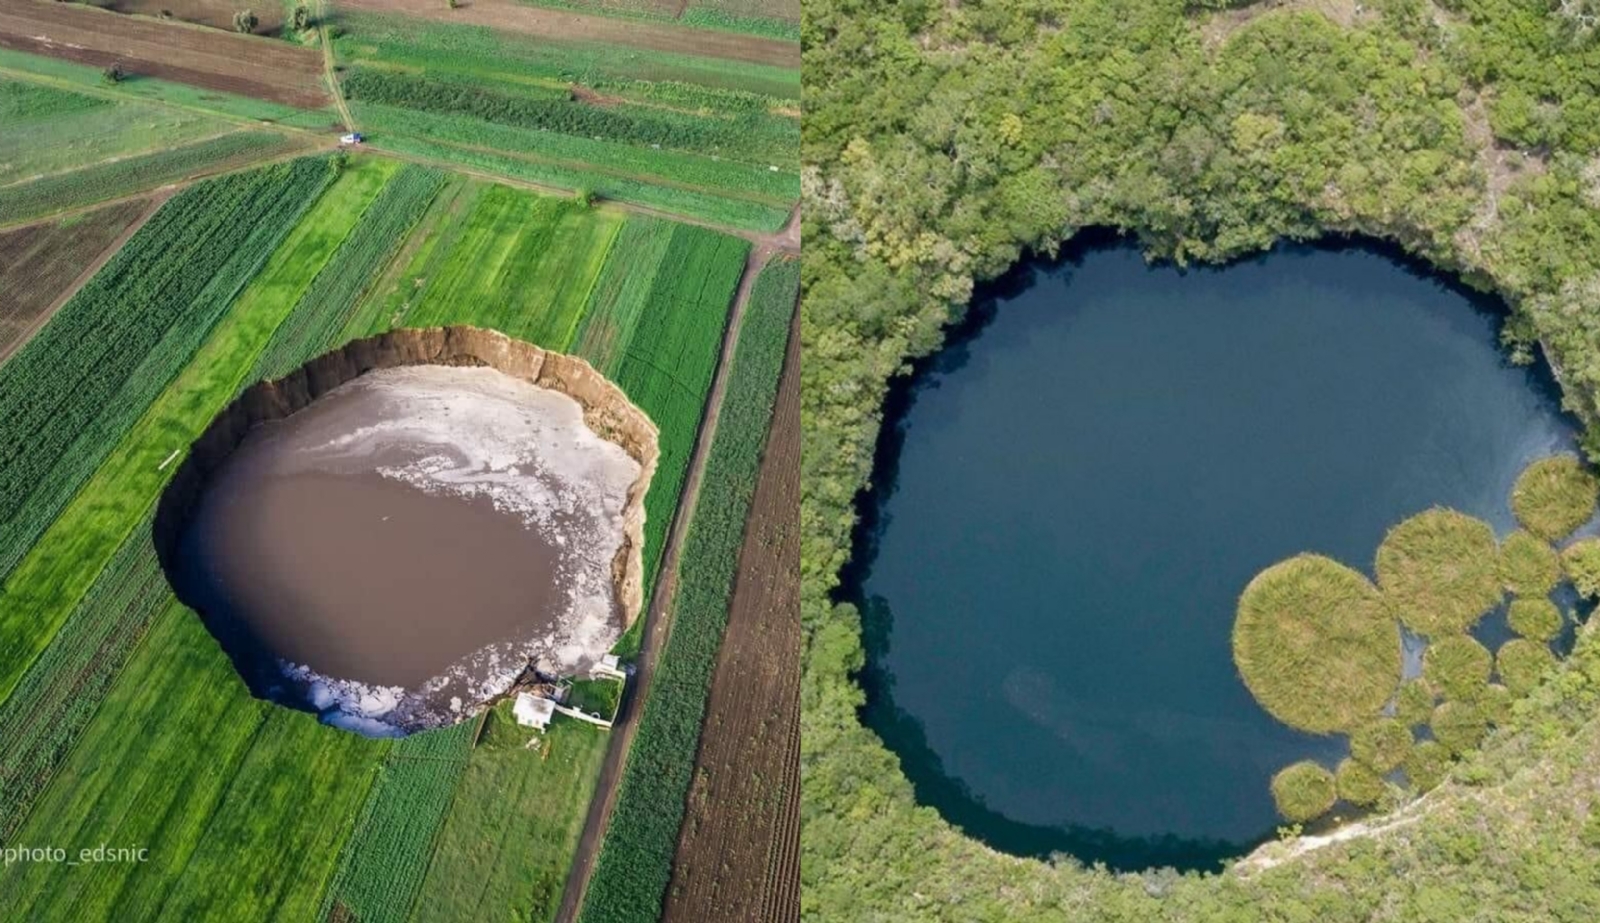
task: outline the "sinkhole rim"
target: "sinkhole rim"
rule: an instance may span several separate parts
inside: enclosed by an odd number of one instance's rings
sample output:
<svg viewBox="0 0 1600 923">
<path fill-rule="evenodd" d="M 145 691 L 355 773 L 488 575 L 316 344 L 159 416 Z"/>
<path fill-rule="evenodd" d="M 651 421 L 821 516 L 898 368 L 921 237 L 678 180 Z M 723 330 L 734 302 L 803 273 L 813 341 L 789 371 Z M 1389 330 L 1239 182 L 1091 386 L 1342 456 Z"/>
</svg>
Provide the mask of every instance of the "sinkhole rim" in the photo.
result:
<svg viewBox="0 0 1600 923">
<path fill-rule="evenodd" d="M 629 486 L 623 511 L 621 543 L 611 563 L 613 586 L 624 632 L 643 615 L 645 501 L 660 459 L 660 430 L 654 421 L 630 400 L 620 387 L 581 357 L 550 350 L 487 328 L 458 325 L 426 328 L 401 328 L 351 341 L 312 358 L 281 377 L 256 381 L 216 414 L 198 438 L 180 450 L 182 458 L 158 499 L 151 532 L 162 574 L 177 599 L 195 613 L 235 667 L 233 671 L 255 697 L 295 710 L 307 710 L 306 704 L 261 695 L 238 658 L 218 636 L 205 606 L 179 586 L 180 545 L 213 478 L 257 426 L 287 419 L 337 388 L 377 371 L 413 367 L 490 368 L 512 379 L 569 397 L 580 406 L 584 424 L 601 439 L 618 446 L 639 465 L 639 473 Z M 509 692 L 470 701 L 447 727 L 469 719 Z M 396 728 L 409 735 L 435 726 Z"/>
<path fill-rule="evenodd" d="M 1213 875 L 1233 867 L 1276 838 L 1270 830 L 1252 841 L 1229 841 L 1171 834 L 1140 837 L 1071 823 L 1048 825 L 1016 820 L 989 808 L 962 780 L 948 774 L 923 734 L 920 720 L 897 703 L 876 658 L 895 618 L 886 601 L 864 590 L 876 557 L 877 533 L 885 527 L 884 508 L 897 487 L 883 477 L 898 466 L 902 428 L 918 387 L 950 361 L 964 365 L 963 352 L 997 316 L 996 306 L 1033 286 L 1039 269 L 1074 266 L 1098 252 L 1128 248 L 1149 252 L 1137 232 L 1106 225 L 1089 225 L 1059 243 L 1059 252 L 1022 252 L 996 276 L 982 282 L 963 310 L 941 327 L 941 339 L 930 352 L 905 357 L 910 372 L 892 378 L 882 398 L 873 406 L 882 416 L 867 477 L 850 504 L 856 516 L 847 555 L 837 567 L 829 602 L 857 606 L 863 659 L 847 681 L 865 695 L 855 719 L 895 761 L 896 771 L 911 786 L 914 806 L 933 809 L 960 836 L 1014 857 L 1041 859 L 1064 853 L 1086 863 L 1104 863 L 1114 871 L 1139 874 L 1170 867 Z M 1407 275 L 1439 286 L 1501 323 L 1511 314 L 1504 295 L 1493 279 L 1472 269 L 1433 261 L 1410 251 L 1394 240 L 1362 232 L 1326 228 L 1314 239 L 1275 238 L 1268 247 L 1219 262 L 1176 266 L 1180 274 L 1222 272 L 1242 265 L 1260 263 L 1287 252 L 1360 252 L 1380 257 Z M 1566 393 L 1547 357 L 1537 352 L 1533 366 L 1540 388 L 1559 400 Z M 1570 409 L 1560 408 L 1557 416 L 1576 434 L 1583 426 Z M 918 759 L 925 765 L 908 772 L 907 763 Z M 1307 832 L 1320 832 L 1326 824 L 1314 823 Z M 1155 263 L 1172 269 L 1170 258 Z"/>
</svg>

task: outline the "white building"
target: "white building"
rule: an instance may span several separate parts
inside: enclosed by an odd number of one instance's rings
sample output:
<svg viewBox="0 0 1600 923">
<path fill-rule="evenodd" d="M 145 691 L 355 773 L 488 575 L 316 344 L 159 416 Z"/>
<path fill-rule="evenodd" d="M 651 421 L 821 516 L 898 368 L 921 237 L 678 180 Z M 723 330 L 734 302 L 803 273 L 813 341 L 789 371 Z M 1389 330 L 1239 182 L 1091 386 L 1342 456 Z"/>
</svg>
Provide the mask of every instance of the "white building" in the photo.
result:
<svg viewBox="0 0 1600 923">
<path fill-rule="evenodd" d="M 548 728 L 554 713 L 556 703 L 548 699 L 535 696 L 525 692 L 520 692 L 515 700 L 513 712 L 518 723 L 523 726 L 544 730 Z"/>
</svg>

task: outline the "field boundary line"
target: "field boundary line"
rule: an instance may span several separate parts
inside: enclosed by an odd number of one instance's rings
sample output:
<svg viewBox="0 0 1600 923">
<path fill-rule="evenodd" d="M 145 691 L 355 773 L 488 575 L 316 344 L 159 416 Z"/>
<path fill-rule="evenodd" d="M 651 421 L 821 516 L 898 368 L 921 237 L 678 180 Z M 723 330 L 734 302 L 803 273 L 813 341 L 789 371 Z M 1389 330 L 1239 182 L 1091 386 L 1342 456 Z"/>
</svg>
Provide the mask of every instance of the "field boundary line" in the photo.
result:
<svg viewBox="0 0 1600 923">
<path fill-rule="evenodd" d="M 356 131 L 356 123 L 352 113 L 347 104 L 338 80 L 335 55 L 331 39 L 328 33 L 327 24 L 329 14 L 326 0 L 316 0 L 311 14 L 316 17 L 317 31 L 324 64 L 324 78 L 333 97 L 334 102 L 341 115 L 346 131 L 351 132 Z"/>
<path fill-rule="evenodd" d="M 223 111 L 164 99 L 151 99 L 40 74 L 30 71 L 0 66 L 0 76 L 47 86 L 69 92 L 128 103 L 139 103 L 187 111 L 258 128 L 265 127 L 277 131 L 314 137 L 320 137 L 326 133 L 267 119 L 253 118 Z M 241 98 L 262 101 L 258 98 L 233 94 Z M 53 61 L 61 60 L 39 55 Z"/>
<path fill-rule="evenodd" d="M 290 149 L 265 158 L 220 169 L 204 168 L 187 176 L 162 185 L 115 197 L 42 215 L 37 215 L 7 224 L 0 224 L 0 231 L 7 231 L 89 213 L 104 207 L 158 195 L 170 196 L 201 180 L 230 175 L 333 150 L 337 145 L 330 141 L 322 144 Z"/>
<path fill-rule="evenodd" d="M 151 195 L 130 197 L 129 201 L 147 196 L 151 200 L 145 211 L 85 267 L 47 307 L 34 322 L 24 329 L 18 339 L 8 347 L 0 349 L 0 363 L 4 363 L 12 355 L 26 345 L 53 317 L 127 242 L 140 229 L 144 226 L 176 191 L 176 189 L 158 189 Z M 113 207 L 118 203 L 114 201 L 97 204 L 93 211 Z"/>
<path fill-rule="evenodd" d="M 731 374 L 733 356 L 754 282 L 772 255 L 771 247 L 758 246 L 751 249 L 731 305 L 713 381 L 705 403 L 682 493 L 669 532 L 642 636 L 635 682 L 628 687 L 612 730 L 611 740 L 562 896 L 555 923 L 574 923 L 581 911 L 600 850 L 603 845 L 640 715 L 646 706 L 659 655 L 670 635 L 683 541 L 694 515 L 722 404 Z"/>
<path fill-rule="evenodd" d="M 176 144 L 153 147 L 129 153 L 120 154 L 72 167 L 35 174 L 0 184 L 0 192 L 24 186 L 39 181 L 63 176 L 145 156 L 156 152 L 173 150 L 205 143 L 238 134 L 245 130 L 243 125 L 215 133 L 184 140 Z"/>
</svg>

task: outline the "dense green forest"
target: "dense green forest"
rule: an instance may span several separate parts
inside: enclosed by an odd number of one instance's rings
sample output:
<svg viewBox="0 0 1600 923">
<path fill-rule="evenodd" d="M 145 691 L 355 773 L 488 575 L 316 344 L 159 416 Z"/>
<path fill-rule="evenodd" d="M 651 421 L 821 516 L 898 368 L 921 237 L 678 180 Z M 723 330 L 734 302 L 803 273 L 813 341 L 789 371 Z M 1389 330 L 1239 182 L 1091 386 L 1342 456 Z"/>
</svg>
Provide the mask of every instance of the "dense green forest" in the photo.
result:
<svg viewBox="0 0 1600 923">
<path fill-rule="evenodd" d="M 1051 861 L 1004 856 L 965 836 L 916 800 L 893 755 L 857 721 L 862 650 L 857 612 L 830 597 L 849 552 L 857 493 L 867 484 L 888 381 L 940 344 L 946 324 L 960 317 L 976 282 L 994 277 L 1029 252 L 1049 254 L 1083 227 L 1110 226 L 1138 236 L 1154 259 L 1225 262 L 1289 239 L 1340 233 L 1380 237 L 1503 297 L 1512 309 L 1504 337 L 1514 359 L 1550 358 L 1570 406 L 1589 424 L 1585 449 L 1600 452 L 1600 3 L 1588 0 L 1295 0 L 1277 3 L 1165 0 L 819 0 L 806 2 L 804 27 L 804 450 L 803 911 L 807 920 L 1040 920 L 1547 921 L 1600 920 L 1600 636 L 1586 629 L 1570 659 L 1436 789 L 1395 816 L 1373 820 L 1380 832 L 1310 849 L 1276 844 L 1222 874 L 1113 874 L 1060 856 Z"/>
</svg>

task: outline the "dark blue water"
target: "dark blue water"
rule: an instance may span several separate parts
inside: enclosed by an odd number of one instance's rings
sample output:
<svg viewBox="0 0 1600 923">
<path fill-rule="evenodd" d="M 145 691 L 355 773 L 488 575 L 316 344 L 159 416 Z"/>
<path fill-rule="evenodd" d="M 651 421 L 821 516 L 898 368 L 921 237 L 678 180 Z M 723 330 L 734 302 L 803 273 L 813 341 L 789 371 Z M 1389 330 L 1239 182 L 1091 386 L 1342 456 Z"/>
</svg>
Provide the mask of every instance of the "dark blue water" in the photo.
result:
<svg viewBox="0 0 1600 923">
<path fill-rule="evenodd" d="M 850 583 L 863 608 L 869 653 L 867 721 L 900 756 L 921 800 L 996 848 L 1032 855 L 1060 851 L 1119 867 L 1210 867 L 1269 836 L 1277 824 L 1267 782 L 1279 767 L 1308 756 L 1332 763 L 1346 751 L 1344 739 L 1307 736 L 1278 724 L 1252 700 L 1231 663 L 1230 633 L 1237 595 L 1258 570 L 1305 549 L 1327 554 L 1367 572 L 1386 529 L 1410 514 L 1439 503 L 1488 519 L 1502 535 L 1513 527 L 1506 497 L 1526 462 L 1572 446 L 1573 428 L 1545 371 L 1510 366 L 1498 346 L 1500 307 L 1373 249 L 1290 248 L 1220 270 L 1149 269 L 1135 249 L 1119 245 L 1084 249 L 1065 261 L 1022 269 L 996 285 L 945 349 L 894 395 Z"/>
</svg>

